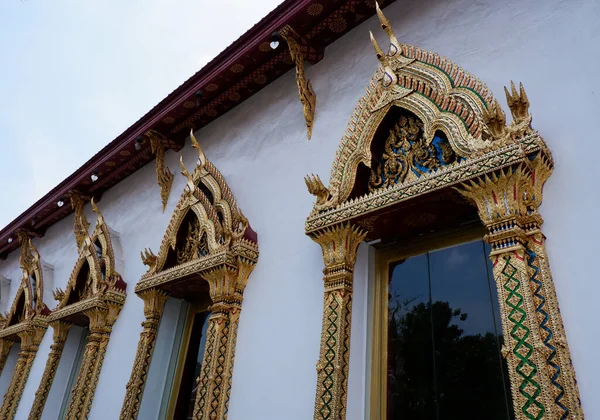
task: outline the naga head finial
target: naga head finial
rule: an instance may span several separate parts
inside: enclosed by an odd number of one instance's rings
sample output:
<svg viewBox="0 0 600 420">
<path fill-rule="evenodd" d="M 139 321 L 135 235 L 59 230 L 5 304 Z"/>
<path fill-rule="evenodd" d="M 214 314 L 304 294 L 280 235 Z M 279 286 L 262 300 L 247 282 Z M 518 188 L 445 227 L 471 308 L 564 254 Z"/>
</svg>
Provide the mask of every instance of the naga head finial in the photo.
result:
<svg viewBox="0 0 600 420">
<path fill-rule="evenodd" d="M 383 68 L 384 73 L 382 78 L 382 82 L 384 89 L 389 87 L 397 84 L 397 76 L 389 64 L 389 57 L 383 51 L 379 45 L 374 37 L 372 32 L 370 32 L 370 36 L 371 42 L 375 50 L 378 59 L 381 63 Z"/>
<path fill-rule="evenodd" d="M 484 122 L 488 128 L 493 140 L 499 140 L 504 138 L 507 134 L 506 121 L 506 117 L 504 112 L 501 108 L 497 100 L 494 101 L 487 110 L 484 110 L 483 116 Z"/>
<path fill-rule="evenodd" d="M 193 130 L 192 128 L 190 131 L 190 136 L 192 147 L 193 147 L 198 150 L 199 154 L 199 158 L 198 165 L 199 167 L 203 167 L 206 163 L 207 159 L 202 148 L 197 140 L 194 135 Z"/>
<path fill-rule="evenodd" d="M 98 224 L 103 224 L 104 222 L 103 216 L 95 202 L 95 200 L 93 197 L 90 201 L 93 212 L 97 215 L 98 219 Z"/>
<path fill-rule="evenodd" d="M 320 179 L 321 178 L 317 175 L 312 174 L 305 177 L 305 182 L 309 193 L 317 197 L 316 207 L 320 209 L 325 205 L 330 196 L 330 192 L 324 185 Z"/>
<path fill-rule="evenodd" d="M 181 172 L 187 179 L 187 183 L 186 188 L 190 193 L 194 192 L 196 187 L 195 186 L 192 176 L 184 165 L 182 156 L 180 156 L 180 160 Z"/>
<path fill-rule="evenodd" d="M 369 31 L 370 37 L 371 42 L 375 50 L 377 58 L 381 63 L 381 64 L 385 66 L 388 65 L 387 55 L 385 54 L 379 45 L 374 36 L 372 32 L 373 31 Z"/>
<path fill-rule="evenodd" d="M 65 292 L 60 288 L 56 288 L 53 292 L 53 297 L 55 301 L 61 302 L 63 299 L 65 295 Z"/>
<path fill-rule="evenodd" d="M 376 3 L 377 14 L 382 28 L 386 33 L 390 41 L 390 45 L 388 49 L 388 53 L 385 53 L 376 40 L 372 32 L 370 32 L 370 36 L 371 42 L 375 50 L 377 57 L 383 68 L 382 84 L 384 88 L 388 88 L 397 84 L 398 80 L 395 72 L 392 67 L 391 58 L 395 58 L 401 56 L 400 45 L 391 28 L 389 21 L 385 16 L 379 7 L 380 6 Z"/>
<path fill-rule="evenodd" d="M 504 88 L 508 105 L 511 111 L 511 113 L 515 122 L 518 123 L 525 121 L 529 117 L 529 113 L 528 109 L 530 104 L 522 83 L 519 84 L 519 91 L 518 93 L 515 85 L 513 81 L 511 81 L 511 90 L 510 94 L 508 90 L 505 86 Z"/>
<path fill-rule="evenodd" d="M 149 267 L 149 271 L 150 271 L 156 268 L 157 260 L 158 262 L 158 257 L 153 253 L 151 249 L 147 248 L 140 252 L 143 264 Z"/>
<path fill-rule="evenodd" d="M 386 33 L 389 37 L 390 43 L 388 54 L 391 57 L 393 57 L 400 53 L 400 44 L 397 39 L 392 29 L 389 21 L 383 13 L 379 6 L 378 2 L 375 2 L 376 10 L 380 23 L 381 27 Z"/>
</svg>

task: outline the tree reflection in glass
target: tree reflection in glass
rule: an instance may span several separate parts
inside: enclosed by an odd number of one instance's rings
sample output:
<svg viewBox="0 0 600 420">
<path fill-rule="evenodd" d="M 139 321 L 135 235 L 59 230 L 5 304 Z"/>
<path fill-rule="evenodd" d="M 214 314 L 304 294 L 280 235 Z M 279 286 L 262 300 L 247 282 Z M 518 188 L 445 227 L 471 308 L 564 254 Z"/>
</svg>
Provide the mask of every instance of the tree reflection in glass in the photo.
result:
<svg viewBox="0 0 600 420">
<path fill-rule="evenodd" d="M 387 404 L 388 420 L 428 419 L 511 419 L 510 391 L 505 363 L 500 354 L 502 340 L 497 296 L 487 256 L 489 251 L 481 240 L 416 256 L 390 265 L 388 344 L 388 391 Z"/>
</svg>

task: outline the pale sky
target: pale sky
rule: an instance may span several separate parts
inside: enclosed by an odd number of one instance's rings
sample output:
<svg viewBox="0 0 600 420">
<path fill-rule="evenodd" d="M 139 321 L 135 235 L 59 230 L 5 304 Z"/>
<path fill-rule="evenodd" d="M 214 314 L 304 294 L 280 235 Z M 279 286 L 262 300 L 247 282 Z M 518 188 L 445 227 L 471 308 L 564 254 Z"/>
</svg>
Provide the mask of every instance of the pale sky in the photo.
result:
<svg viewBox="0 0 600 420">
<path fill-rule="evenodd" d="M 0 230 L 79 167 L 279 4 L 280 0 L 0 0 Z"/>
</svg>

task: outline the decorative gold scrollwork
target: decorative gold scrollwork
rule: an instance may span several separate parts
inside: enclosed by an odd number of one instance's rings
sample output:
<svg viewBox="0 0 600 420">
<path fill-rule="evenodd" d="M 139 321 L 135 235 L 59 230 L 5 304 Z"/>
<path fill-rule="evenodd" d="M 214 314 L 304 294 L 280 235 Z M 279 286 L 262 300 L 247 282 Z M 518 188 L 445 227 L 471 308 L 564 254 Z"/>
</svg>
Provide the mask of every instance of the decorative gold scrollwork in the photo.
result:
<svg viewBox="0 0 600 420">
<path fill-rule="evenodd" d="M 541 227 L 543 220 L 538 211 L 542 198 L 542 186 L 552 172 L 553 160 L 543 140 L 531 126 L 530 104 L 522 84 L 518 90 L 514 83 L 505 92 L 513 120 L 507 127 L 505 114 L 498 102 L 482 82 L 445 58 L 417 47 L 398 43 L 387 20 L 378 8 L 380 21 L 390 40 L 390 47 L 387 53 L 371 38 L 381 66 L 369 83 L 366 95 L 359 101 L 336 155 L 328 188 L 314 178 L 306 179 L 309 192 L 318 198 L 306 223 L 306 233 L 323 247 L 325 266 L 326 292 L 340 287 L 338 295 L 330 295 L 325 304 L 314 419 L 345 419 L 347 379 L 343 369 L 350 335 L 351 290 L 348 286 L 354 263 L 354 259 L 347 259 L 344 266 L 330 269 L 331 255 L 341 256 L 355 248 L 354 241 L 339 243 L 320 233 L 327 232 L 332 235 L 349 231 L 345 226 L 358 220 L 364 226 L 375 226 L 371 219 L 384 209 L 443 188 L 454 187 L 475 204 L 481 221 L 489 231 L 485 238 L 491 244 L 494 278 L 497 284 L 504 339 L 503 355 L 507 362 L 516 419 L 583 419 L 578 389 L 554 287 Z M 382 155 L 373 157 L 371 147 L 376 131 L 394 106 L 415 115 L 398 122 L 387 137 Z M 359 162 L 371 168 L 368 193 L 358 197 L 350 197 L 356 183 L 364 179 L 357 176 Z M 434 138 L 441 131 L 449 143 L 443 146 Z M 331 275 L 338 279 L 331 288 Z"/>
<path fill-rule="evenodd" d="M 120 416 L 121 420 L 128 420 L 137 418 L 156 338 L 156 331 L 164 303 L 167 298 L 170 285 L 193 274 L 207 283 L 211 303 L 206 343 L 193 414 L 193 419 L 226 419 L 231 386 L 237 330 L 245 286 L 258 258 L 258 248 L 255 234 L 237 205 L 235 198 L 221 173 L 207 158 L 192 132 L 190 136 L 192 146 L 198 151 L 199 157 L 196 168 L 191 174 L 180 159 L 182 175 L 186 177 L 187 183 L 173 214 L 157 255 L 147 248 L 140 256 L 149 269 L 136 286 L 135 291 L 144 301 L 145 320 L 138 345 L 137 353 Z"/>
<path fill-rule="evenodd" d="M 423 123 L 413 116 L 401 115 L 398 121 L 391 130 L 385 142 L 385 148 L 381 161 L 377 162 L 371 172 L 369 184 L 369 191 L 373 191 L 379 188 L 391 186 L 414 180 L 424 173 L 431 172 L 456 161 L 456 155 L 446 140 L 437 136 L 432 143 L 427 143 L 423 136 Z"/>
<path fill-rule="evenodd" d="M 20 350 L 15 368 L 12 377 L 0 408 L 0 418 L 10 420 L 14 418 L 40 343 L 48 326 L 47 314 L 49 310 L 43 302 L 43 272 L 39 253 L 32 243 L 29 234 L 24 231 L 19 231 L 17 235 L 21 246 L 20 265 L 23 271 L 22 280 L 10 310 L 2 320 L 0 331 L 0 368 L 4 367 L 8 353 L 14 342 L 20 341 Z"/>
<path fill-rule="evenodd" d="M 149 137 L 151 144 L 151 148 L 156 157 L 156 167 L 157 181 L 161 191 L 162 210 L 165 211 L 173 181 L 173 174 L 164 162 L 165 150 L 163 143 L 164 136 L 154 130 L 150 130 L 145 134 Z"/>
<path fill-rule="evenodd" d="M 104 356 L 109 340 L 112 327 L 126 298 L 126 285 L 115 268 L 116 261 L 109 227 L 105 223 L 103 215 L 92 198 L 91 203 L 92 209 L 97 216 L 97 222 L 91 236 L 85 226 L 89 226 L 83 210 L 84 203 L 80 196 L 71 195 L 76 213 L 76 220 L 74 228 L 79 251 L 79 256 L 68 282 L 65 291 L 57 288 L 54 292 L 54 299 L 58 301 L 57 307 L 46 316 L 54 330 L 53 342 L 41 381 L 35 396 L 33 407 L 28 420 L 36 420 L 41 418 L 47 398 L 55 376 L 56 369 L 60 360 L 65 341 L 71 324 L 65 320 L 76 314 L 88 317 L 91 334 L 86 345 L 79 373 L 74 386 L 66 420 L 76 420 L 87 417 L 91 409 L 96 386 L 100 373 Z"/>
<path fill-rule="evenodd" d="M 296 68 L 296 77 L 300 99 L 303 109 L 307 130 L 307 135 L 309 140 L 311 139 L 316 107 L 316 95 L 312 87 L 310 80 L 306 78 L 305 74 L 304 63 L 306 57 L 304 49 L 300 44 L 300 40 L 298 35 L 291 26 L 287 25 L 280 30 L 280 34 L 287 42 L 290 54 Z"/>
<path fill-rule="evenodd" d="M 180 264 L 208 255 L 208 246 L 206 234 L 201 231 L 200 222 L 196 218 L 188 223 L 188 232 L 185 240 L 177 251 L 177 263 Z"/>
</svg>

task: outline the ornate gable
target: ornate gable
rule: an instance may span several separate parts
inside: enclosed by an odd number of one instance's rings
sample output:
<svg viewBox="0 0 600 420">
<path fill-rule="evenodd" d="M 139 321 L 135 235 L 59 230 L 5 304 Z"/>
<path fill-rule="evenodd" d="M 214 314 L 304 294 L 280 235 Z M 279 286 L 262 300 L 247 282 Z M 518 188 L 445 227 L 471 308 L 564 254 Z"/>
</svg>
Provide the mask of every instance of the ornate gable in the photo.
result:
<svg viewBox="0 0 600 420">
<path fill-rule="evenodd" d="M 54 291 L 54 298 L 59 303 L 50 316 L 51 320 L 61 319 L 70 316 L 70 321 L 79 324 L 87 322 L 83 317 L 83 311 L 95 307 L 105 307 L 106 301 L 123 304 L 125 297 L 126 284 L 115 269 L 115 257 L 110 230 L 93 199 L 91 201 L 92 208 L 97 217 L 97 221 L 91 236 L 88 231 L 89 224 L 83 211 L 84 201 L 77 193 L 72 193 L 71 198 L 72 205 L 75 211 L 74 231 L 79 250 L 77 261 L 73 269 L 65 290 L 58 288 Z"/>
<path fill-rule="evenodd" d="M 390 41 L 388 52 L 384 52 L 371 34 L 371 40 L 381 65 L 369 83 L 365 96 L 359 101 L 336 155 L 328 188 L 314 175 L 305 179 L 309 192 L 317 198 L 305 226 L 306 232 L 323 250 L 325 291 L 323 321 L 314 419 L 345 418 L 346 414 L 351 321 L 353 272 L 358 245 L 365 239 L 409 244 L 421 235 L 461 228 L 478 220 L 489 232 L 484 238 L 491 246 L 492 273 L 497 286 L 503 337 L 502 354 L 506 361 L 515 417 L 519 419 L 582 419 L 583 415 L 576 379 L 558 305 L 541 227 L 543 220 L 537 209 L 541 205 L 543 185 L 553 171 L 553 159 L 544 141 L 532 127 L 528 99 L 523 86 L 504 88 L 513 121 L 508 125 L 501 107 L 481 81 L 439 55 L 399 43 L 382 11 L 377 7 L 380 22 Z M 383 418 L 387 415 L 385 397 L 387 370 L 384 354 L 375 360 L 371 418 Z M 382 311 L 375 311 L 374 325 L 381 325 L 388 319 L 377 314 L 387 313 L 385 306 Z"/>
<path fill-rule="evenodd" d="M 182 174 L 187 178 L 187 185 L 175 209 L 162 241 L 157 256 L 149 248 L 142 252 L 142 260 L 149 268 L 136 287 L 136 293 L 148 288 L 195 273 L 199 273 L 227 260 L 236 265 L 234 260 L 242 256 L 255 264 L 258 254 L 256 234 L 250 227 L 247 220 L 240 210 L 230 189 L 219 170 L 208 160 L 192 132 L 191 135 L 192 146 L 198 150 L 199 156 L 196 168 L 191 175 L 180 159 Z"/>
<path fill-rule="evenodd" d="M 144 311 L 145 317 L 136 356 L 121 413 L 120 419 L 132 419 L 137 418 L 157 335 L 158 326 L 167 297 L 171 296 L 191 301 L 203 301 L 210 296 L 209 316 L 202 369 L 197 380 L 199 390 L 194 404 L 193 418 L 226 418 L 231 387 L 238 322 L 242 306 L 243 294 L 248 278 L 258 259 L 257 236 L 240 210 L 232 193 L 219 170 L 207 158 L 191 131 L 190 136 L 192 145 L 199 153 L 198 164 L 191 175 L 181 161 L 182 174 L 187 178 L 187 184 L 175 209 L 157 255 L 148 249 L 142 252 L 142 261 L 150 267 L 135 287 L 135 291 L 144 301 Z"/>
<path fill-rule="evenodd" d="M 15 367 L 9 384 L 0 407 L 0 418 L 13 420 L 40 343 L 48 326 L 48 317 L 49 311 L 43 301 L 43 270 L 39 254 L 32 243 L 28 233 L 21 231 L 17 233 L 21 246 L 20 265 L 23 271 L 22 280 L 10 310 L 5 317 L 0 317 L 0 372 L 2 372 L 11 348 L 18 341 L 20 349 Z"/>
<path fill-rule="evenodd" d="M 43 301 L 43 273 L 42 266 L 39 254 L 37 250 L 33 245 L 29 236 L 26 232 L 18 232 L 18 238 L 21 244 L 21 248 L 20 265 L 23 272 L 21 283 L 9 311 L 4 316 L 0 315 L 0 328 L 5 329 L 20 329 L 16 325 L 32 320 L 39 315 L 47 315 L 49 311 Z M 0 332 L 0 336 L 3 337 L 7 335 Z"/>
<path fill-rule="evenodd" d="M 457 156 L 456 163 L 465 163 L 506 146 L 522 142 L 535 143 L 539 137 L 530 126 L 531 118 L 527 96 L 522 86 L 517 90 L 513 83 L 510 92 L 506 90 L 507 100 L 514 120 L 507 127 L 505 114 L 491 92 L 483 82 L 446 58 L 418 47 L 400 43 L 396 38 L 387 19 L 378 7 L 377 11 L 382 27 L 390 40 L 389 51 L 385 53 L 371 34 L 371 40 L 381 65 L 369 82 L 366 93 L 360 100 L 341 140 L 331 171 L 329 187 L 325 187 L 318 177 L 308 177 L 306 181 L 310 190 L 318 198 L 312 214 L 347 204 L 353 190 L 360 163 L 372 169 L 372 145 L 373 139 L 384 118 L 396 107 L 410 112 L 420 121 L 423 145 L 428 146 L 434 142 L 436 135 L 442 133 L 452 152 Z M 435 170 L 429 176 L 435 176 Z"/>
</svg>

